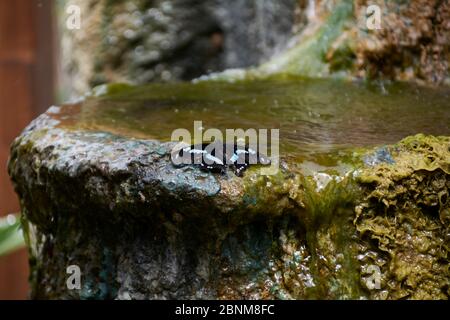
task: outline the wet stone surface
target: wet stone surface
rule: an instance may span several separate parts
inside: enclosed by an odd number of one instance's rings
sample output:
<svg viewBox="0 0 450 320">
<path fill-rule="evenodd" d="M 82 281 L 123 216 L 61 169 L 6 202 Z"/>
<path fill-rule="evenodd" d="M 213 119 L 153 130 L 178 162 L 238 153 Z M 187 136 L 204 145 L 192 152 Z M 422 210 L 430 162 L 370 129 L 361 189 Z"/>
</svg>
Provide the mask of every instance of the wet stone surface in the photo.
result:
<svg viewBox="0 0 450 320">
<path fill-rule="evenodd" d="M 363 299 L 449 299 L 450 154 L 448 90 L 401 86 L 387 87 L 388 95 L 362 85 L 326 81 L 284 80 L 258 83 L 153 85 L 145 87 L 109 86 L 80 102 L 52 108 L 32 122 L 12 145 L 9 172 L 21 202 L 24 228 L 30 252 L 32 298 L 120 299 L 188 298 Z M 229 169 L 221 173 L 206 171 L 196 166 L 174 166 L 169 156 L 175 143 L 170 141 L 170 132 L 179 127 L 191 128 L 193 119 L 203 119 L 206 128 L 275 128 L 280 127 L 280 169 L 276 175 L 262 175 L 259 166 L 251 166 L 239 176 Z M 82 270 L 81 290 L 68 290 L 66 267 L 75 264 Z M 373 287 L 374 269 L 380 277 Z"/>
</svg>

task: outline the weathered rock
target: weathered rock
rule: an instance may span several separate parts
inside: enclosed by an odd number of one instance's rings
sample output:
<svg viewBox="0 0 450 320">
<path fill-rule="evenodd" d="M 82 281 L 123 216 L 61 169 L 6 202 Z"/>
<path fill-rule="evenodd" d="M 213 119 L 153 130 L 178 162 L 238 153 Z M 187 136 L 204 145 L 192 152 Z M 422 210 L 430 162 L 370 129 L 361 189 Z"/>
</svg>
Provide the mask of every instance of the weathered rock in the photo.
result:
<svg viewBox="0 0 450 320">
<path fill-rule="evenodd" d="M 375 4 L 380 7 L 382 14 L 380 29 L 372 31 L 363 28 L 358 31 L 358 35 L 355 45 L 356 67 L 358 71 L 358 75 L 369 78 L 384 78 L 400 80 L 419 81 L 437 84 L 445 82 L 449 83 L 449 73 L 450 67 L 449 63 L 450 37 L 450 3 L 446 1 L 432 0 L 434 1 L 415 0 L 406 2 L 398 1 L 362 1 L 354 8 L 360 11 L 370 4 Z"/>
<path fill-rule="evenodd" d="M 353 84 L 318 81 L 275 81 L 258 83 L 154 85 L 142 88 L 114 86 L 105 89 L 106 95 L 91 96 L 75 104 L 51 108 L 32 123 L 13 143 L 9 171 L 21 202 L 24 228 L 30 250 L 32 298 L 130 299 L 179 298 L 299 298 L 449 299 L 449 236 L 450 138 L 416 135 L 395 144 L 373 149 L 370 144 L 391 139 L 410 131 L 448 134 L 449 113 L 447 90 L 402 87 L 398 96 L 395 87 L 386 86 L 393 110 L 385 107 L 387 96 Z M 275 123 L 281 126 L 281 169 L 276 175 L 262 175 L 258 167 L 251 166 L 242 178 L 229 171 L 222 175 L 205 172 L 194 166 L 174 167 L 169 156 L 173 143 L 162 140 L 181 124 L 190 126 L 190 117 L 199 117 L 203 109 L 209 109 L 201 117 L 209 127 L 222 124 L 233 127 L 244 124 L 270 127 Z M 82 271 L 81 290 L 69 290 L 66 285 L 68 265 L 78 265 Z M 405 131 L 386 119 L 402 118 Z M 437 109 L 434 114 L 425 113 L 431 100 Z M 342 103 L 351 117 L 339 112 Z M 346 141 L 359 147 L 341 146 Z M 307 107 L 315 105 L 314 114 Z M 293 127 L 300 131 L 293 136 Z M 339 96 L 334 91 L 348 94 Z"/>
<path fill-rule="evenodd" d="M 311 1 L 279 0 L 250 1 L 228 0 L 201 1 L 193 0 L 161 0 L 153 1 L 131 0 L 114 1 L 100 0 L 74 0 L 69 3 L 79 5 L 82 13 L 82 29 L 69 31 L 65 26 L 66 13 L 61 9 L 59 15 L 62 26 L 62 58 L 64 81 L 61 90 L 70 94 L 79 95 L 100 84 L 115 82 L 124 82 L 140 84 L 156 81 L 188 80 L 232 68 L 250 68 L 250 76 L 262 78 L 275 74 L 285 74 L 313 77 L 347 77 L 369 79 L 405 80 L 435 84 L 449 83 L 450 11 L 448 1 L 426 0 L 402 1 L 342 1 L 320 0 Z M 366 10 L 369 5 L 377 5 L 380 10 L 380 29 L 369 29 Z"/>
<path fill-rule="evenodd" d="M 257 68 L 250 69 L 248 77 L 264 78 L 268 75 L 281 74 L 301 75 L 311 77 L 342 77 L 384 80 L 400 80 L 437 85 L 449 83 L 449 65 L 450 13 L 448 1 L 424 1 L 420 0 L 408 1 L 355 1 L 347 0 L 335 2 L 334 1 L 311 1 L 305 12 L 310 12 L 306 23 L 298 25 L 298 33 L 290 45 Z M 376 7 L 377 11 L 367 12 L 368 6 Z M 378 25 L 373 27 L 374 19 Z"/>
<path fill-rule="evenodd" d="M 266 0 L 262 1 L 222 0 L 205 1 L 191 0 L 157 0 L 153 1 L 131 0 L 114 1 L 102 0 L 74 0 L 64 2 L 68 5 L 78 5 L 82 13 L 82 28 L 78 30 L 68 30 L 65 25 L 65 12 L 61 6 L 60 19 L 63 37 L 62 54 L 62 62 L 67 85 L 64 89 L 70 88 L 77 94 L 81 94 L 100 84 L 114 82 L 126 82 L 137 84 L 159 81 L 189 80 L 211 72 L 232 68 L 254 66 L 267 59 L 286 45 L 292 33 L 295 17 L 296 0 Z"/>
</svg>

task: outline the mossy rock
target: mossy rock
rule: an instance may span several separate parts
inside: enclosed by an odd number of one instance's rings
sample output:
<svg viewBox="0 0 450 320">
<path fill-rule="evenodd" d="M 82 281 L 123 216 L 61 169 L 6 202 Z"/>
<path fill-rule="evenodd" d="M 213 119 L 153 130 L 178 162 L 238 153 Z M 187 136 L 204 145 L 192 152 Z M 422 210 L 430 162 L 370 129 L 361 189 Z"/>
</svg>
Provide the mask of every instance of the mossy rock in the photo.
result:
<svg viewBox="0 0 450 320">
<path fill-rule="evenodd" d="M 391 127 L 378 112 L 391 112 L 404 120 L 408 130 L 428 129 L 426 117 L 410 118 L 410 110 L 428 110 L 425 101 L 421 106 L 414 95 L 399 96 L 389 87 L 395 110 L 385 110 L 370 89 L 344 83 L 300 80 L 292 82 L 279 81 L 258 83 L 157 85 L 141 88 L 118 86 L 101 90 L 79 102 L 51 108 L 31 123 L 12 145 L 9 172 L 21 202 L 24 228 L 30 252 L 32 298 L 119 299 L 148 299 L 163 298 L 194 299 L 217 298 L 314 299 L 449 299 L 449 232 L 450 140 L 448 136 L 414 135 L 395 143 L 372 145 L 373 139 L 386 139 L 399 130 L 394 122 Z M 207 107 L 210 123 L 261 123 L 265 126 L 271 121 L 288 125 L 297 116 L 295 124 L 306 135 L 299 139 L 281 131 L 282 155 L 280 169 L 276 175 L 263 175 L 257 166 L 251 166 L 241 178 L 228 169 L 224 174 L 206 172 L 195 166 L 175 167 L 170 160 L 170 152 L 174 144 L 151 135 L 165 134 L 178 127 L 177 118 L 184 119 L 194 110 L 199 115 Z M 326 114 L 330 110 L 339 109 L 341 99 L 352 116 L 366 103 L 369 111 L 356 120 L 369 128 L 383 125 L 384 131 L 365 136 L 368 145 L 342 146 L 338 137 L 360 136 L 364 130 L 355 131 L 346 113 Z M 81 290 L 68 290 L 66 267 L 76 264 L 81 268 Z M 450 115 L 443 106 L 432 128 L 445 134 Z M 329 132 L 330 128 L 336 131 L 335 144 L 327 143 L 328 136 L 318 135 L 304 147 L 304 139 L 312 132 Z M 415 88 L 420 95 L 439 104 L 441 92 Z M 353 101 L 333 94 L 333 90 L 358 96 Z M 316 104 L 315 114 L 308 111 L 308 98 Z M 272 113 L 275 107 L 284 112 Z"/>
</svg>

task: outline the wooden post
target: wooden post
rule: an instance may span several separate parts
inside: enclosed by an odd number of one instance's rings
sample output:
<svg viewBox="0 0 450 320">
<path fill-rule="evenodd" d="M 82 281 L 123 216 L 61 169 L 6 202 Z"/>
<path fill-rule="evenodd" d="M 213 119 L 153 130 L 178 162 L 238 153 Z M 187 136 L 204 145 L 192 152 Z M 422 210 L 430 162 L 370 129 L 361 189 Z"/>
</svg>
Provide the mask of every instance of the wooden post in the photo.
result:
<svg viewBox="0 0 450 320">
<path fill-rule="evenodd" d="M 18 201 L 7 175 L 6 165 L 9 154 L 9 146 L 12 141 L 32 119 L 51 105 L 54 97 L 53 92 L 54 71 L 53 22 L 52 14 L 53 0 L 15 0 L 13 1 L 0 1 L 0 215 L 19 211 Z M 26 299 L 28 294 L 28 264 L 26 250 L 22 250 L 5 257 L 0 258 L 0 299 Z"/>
</svg>

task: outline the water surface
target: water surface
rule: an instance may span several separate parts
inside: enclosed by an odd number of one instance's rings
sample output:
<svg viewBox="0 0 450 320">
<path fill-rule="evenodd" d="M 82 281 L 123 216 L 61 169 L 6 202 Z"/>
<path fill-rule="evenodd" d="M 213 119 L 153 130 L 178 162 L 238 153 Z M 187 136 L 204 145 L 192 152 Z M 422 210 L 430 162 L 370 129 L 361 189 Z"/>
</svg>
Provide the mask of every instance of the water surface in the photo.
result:
<svg viewBox="0 0 450 320">
<path fill-rule="evenodd" d="M 129 137 L 169 141 L 174 129 L 185 128 L 193 132 L 193 121 L 202 121 L 204 128 L 230 129 L 267 128 L 280 128 L 281 157 L 288 158 L 316 159 L 323 155 L 330 154 L 356 147 L 366 147 L 394 143 L 407 136 L 422 133 L 436 135 L 450 135 L 450 90 L 446 88 L 430 88 L 409 84 L 372 84 L 352 83 L 334 80 L 317 80 L 295 79 L 229 83 L 213 82 L 158 84 L 130 88 L 96 98 L 92 97 L 77 105 L 64 108 L 58 119 L 64 119 L 63 125 L 95 131 L 104 131 Z"/>
</svg>

